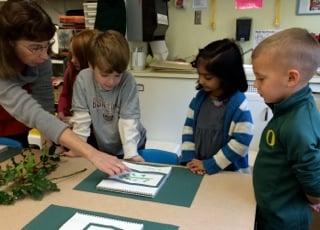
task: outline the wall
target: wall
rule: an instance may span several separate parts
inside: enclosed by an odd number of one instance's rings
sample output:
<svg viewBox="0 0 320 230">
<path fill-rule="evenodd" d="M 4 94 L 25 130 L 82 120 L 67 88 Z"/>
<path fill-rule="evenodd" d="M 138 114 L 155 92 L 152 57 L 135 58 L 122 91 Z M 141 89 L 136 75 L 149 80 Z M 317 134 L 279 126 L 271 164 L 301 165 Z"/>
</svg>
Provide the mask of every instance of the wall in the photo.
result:
<svg viewBox="0 0 320 230">
<path fill-rule="evenodd" d="M 199 48 L 214 40 L 227 37 L 231 38 L 235 38 L 236 18 L 243 17 L 250 17 L 253 19 L 252 24 L 252 31 L 262 29 L 277 29 L 273 24 L 275 8 L 275 0 L 263 0 L 263 9 L 243 10 L 235 10 L 234 0 L 216 0 L 216 11 L 215 16 L 216 28 L 213 32 L 209 26 L 209 20 L 210 16 L 209 11 L 211 7 L 211 1 L 208 0 L 209 4 L 208 9 L 202 11 L 202 25 L 194 25 L 194 11 L 192 8 L 192 0 L 184 0 L 186 4 L 185 9 L 175 9 L 173 0 L 168 1 L 169 9 L 169 21 L 170 25 L 166 35 L 166 41 L 170 52 L 169 59 L 189 57 L 196 54 Z M 311 32 L 320 33 L 320 29 L 317 23 L 320 19 L 320 15 L 302 16 L 296 16 L 296 4 L 297 0 L 282 0 L 280 10 L 280 29 L 288 28 L 293 26 L 306 28 Z M 76 0 L 37 0 L 46 10 L 51 16 L 54 22 L 57 23 L 59 14 L 63 14 L 67 9 L 82 8 L 82 1 Z M 250 41 L 241 43 L 243 50 L 252 49 L 252 42 L 253 34 L 252 32 Z M 245 57 L 245 63 L 250 63 L 250 52 Z"/>
<path fill-rule="evenodd" d="M 59 24 L 59 15 L 64 15 L 67 10 L 74 9 L 83 9 L 82 1 L 83 2 L 85 1 L 77 0 L 36 0 L 46 11 L 51 17 L 54 23 Z"/>
<path fill-rule="evenodd" d="M 170 0 L 169 5 L 169 23 L 170 25 L 166 35 L 166 41 L 170 53 L 168 58 L 185 58 L 190 56 L 196 54 L 198 49 L 204 46 L 211 41 L 227 37 L 230 38 L 235 38 L 236 22 L 236 18 L 243 17 L 249 17 L 253 18 L 252 25 L 251 37 L 250 41 L 241 43 L 244 50 L 252 48 L 252 31 L 259 29 L 277 29 L 273 24 L 275 8 L 275 0 L 263 0 L 263 9 L 243 10 L 235 10 L 234 0 L 216 0 L 216 14 L 215 16 L 216 28 L 213 32 L 209 26 L 209 22 L 210 14 L 208 13 L 211 6 L 211 1 L 208 0 L 209 4 L 208 10 L 202 10 L 202 25 L 194 25 L 194 11 L 192 8 L 192 0 L 185 0 L 187 7 L 184 9 L 176 9 L 174 6 L 174 0 Z M 320 15 L 302 16 L 295 16 L 296 6 L 296 0 L 282 0 L 281 3 L 280 25 L 279 29 L 282 29 L 292 27 L 303 27 L 307 29 L 311 32 L 320 33 L 319 23 Z M 250 53 L 245 56 L 245 62 L 250 64 Z"/>
</svg>

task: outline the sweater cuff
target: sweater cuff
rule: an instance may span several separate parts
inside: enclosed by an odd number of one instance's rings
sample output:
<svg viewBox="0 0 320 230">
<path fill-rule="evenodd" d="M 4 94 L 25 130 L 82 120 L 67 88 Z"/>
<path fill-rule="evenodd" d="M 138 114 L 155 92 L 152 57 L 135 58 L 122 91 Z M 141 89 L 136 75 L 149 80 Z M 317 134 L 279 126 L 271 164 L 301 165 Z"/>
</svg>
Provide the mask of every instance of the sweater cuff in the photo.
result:
<svg viewBox="0 0 320 230">
<path fill-rule="evenodd" d="M 123 146 L 124 158 L 122 159 L 129 159 L 131 158 L 139 155 L 137 151 L 137 145 L 133 144 L 126 143 L 128 144 L 124 145 Z"/>
<path fill-rule="evenodd" d="M 187 162 L 191 161 L 194 157 L 195 151 L 185 151 L 187 150 L 183 151 L 182 152 L 180 159 L 180 163 Z"/>
<path fill-rule="evenodd" d="M 205 169 L 209 175 L 212 174 L 214 174 L 220 171 L 221 171 L 221 169 L 215 162 L 212 158 L 211 159 L 203 160 L 203 164 Z"/>
</svg>

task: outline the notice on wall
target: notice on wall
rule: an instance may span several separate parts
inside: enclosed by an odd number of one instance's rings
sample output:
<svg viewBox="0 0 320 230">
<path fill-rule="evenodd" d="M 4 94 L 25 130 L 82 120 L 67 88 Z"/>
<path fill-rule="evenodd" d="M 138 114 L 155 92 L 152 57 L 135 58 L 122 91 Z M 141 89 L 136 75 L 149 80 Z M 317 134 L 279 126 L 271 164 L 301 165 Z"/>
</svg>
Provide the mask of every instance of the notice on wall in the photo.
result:
<svg viewBox="0 0 320 230">
<path fill-rule="evenodd" d="M 205 9 L 208 7 L 208 0 L 193 0 L 193 6 L 194 10 L 198 10 Z"/>
<path fill-rule="evenodd" d="M 253 47 L 254 48 L 262 41 L 266 38 L 276 33 L 277 32 L 281 31 L 279 30 L 257 30 L 254 32 Z"/>
</svg>

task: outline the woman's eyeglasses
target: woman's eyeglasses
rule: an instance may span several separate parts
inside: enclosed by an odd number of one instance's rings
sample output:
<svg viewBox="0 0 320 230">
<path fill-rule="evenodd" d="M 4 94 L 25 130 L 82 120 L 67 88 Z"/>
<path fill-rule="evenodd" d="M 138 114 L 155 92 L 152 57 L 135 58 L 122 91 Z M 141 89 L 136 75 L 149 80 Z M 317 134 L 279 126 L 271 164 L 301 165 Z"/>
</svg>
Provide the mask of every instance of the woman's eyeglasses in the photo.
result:
<svg viewBox="0 0 320 230">
<path fill-rule="evenodd" d="M 20 45 L 27 49 L 30 53 L 35 54 L 40 54 L 44 52 L 45 51 L 47 52 L 50 47 L 54 44 L 55 40 L 50 40 L 52 41 L 49 41 L 46 45 L 34 44 L 25 45 L 20 43 Z"/>
</svg>

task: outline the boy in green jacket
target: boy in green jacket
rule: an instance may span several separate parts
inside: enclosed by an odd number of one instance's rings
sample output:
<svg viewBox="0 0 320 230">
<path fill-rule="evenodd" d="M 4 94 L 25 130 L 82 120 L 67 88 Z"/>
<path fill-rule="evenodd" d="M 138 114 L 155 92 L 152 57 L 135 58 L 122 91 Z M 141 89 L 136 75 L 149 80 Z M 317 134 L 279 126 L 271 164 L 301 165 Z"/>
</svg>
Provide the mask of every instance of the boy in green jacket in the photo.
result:
<svg viewBox="0 0 320 230">
<path fill-rule="evenodd" d="M 318 209 L 320 200 L 320 117 L 308 83 L 320 64 L 320 45 L 305 29 L 297 28 L 291 28 L 277 33 L 263 40 L 254 50 L 252 54 L 253 69 L 256 77 L 255 86 L 260 94 L 271 108 L 274 116 L 269 122 L 263 132 L 260 141 L 259 152 L 256 159 L 253 172 L 253 182 L 257 205 L 257 229 L 291 229 L 309 229 L 311 222 L 311 208 Z"/>
</svg>

